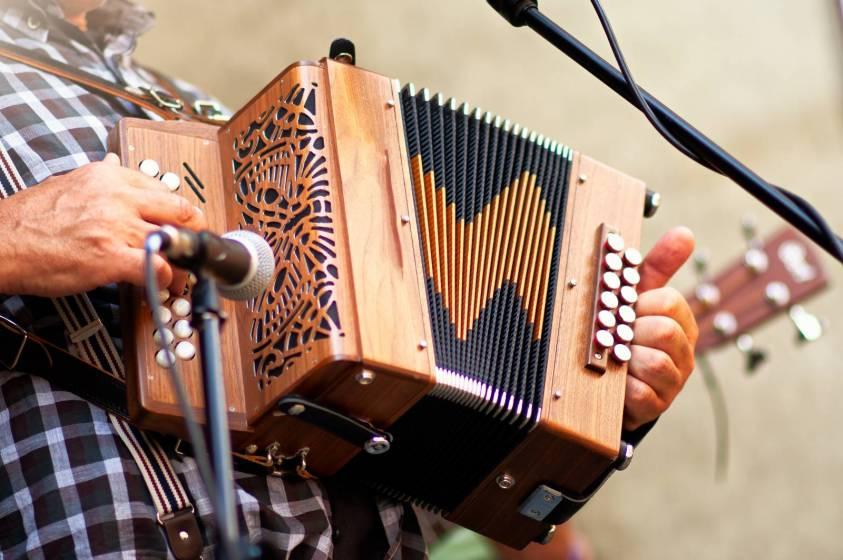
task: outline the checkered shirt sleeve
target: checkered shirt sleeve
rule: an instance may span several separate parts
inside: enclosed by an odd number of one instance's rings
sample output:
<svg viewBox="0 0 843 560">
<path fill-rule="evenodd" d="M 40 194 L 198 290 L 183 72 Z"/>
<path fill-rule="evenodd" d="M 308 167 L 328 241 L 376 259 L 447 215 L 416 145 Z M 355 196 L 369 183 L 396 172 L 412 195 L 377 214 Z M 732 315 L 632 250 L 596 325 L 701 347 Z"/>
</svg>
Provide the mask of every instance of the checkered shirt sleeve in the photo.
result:
<svg viewBox="0 0 843 560">
<path fill-rule="evenodd" d="M 105 412 L 72 394 L 58 390 L 39 377 L 0 370 L 0 558 L 158 558 L 171 557 L 150 496 L 133 458 L 114 432 Z M 0 145 L 28 187 L 104 157 L 107 132 L 124 116 L 154 117 L 136 108 L 30 67 L 0 59 Z M 236 473 L 240 530 L 254 541 L 264 541 L 290 559 L 331 559 L 335 534 L 331 525 L 330 504 L 320 482 Z M 121 37 L 112 38 L 110 58 L 74 41 L 61 41 L 25 27 L 26 17 L 22 12 L 0 7 L 0 40 L 31 49 L 113 81 L 115 68 L 133 85 L 148 83 L 150 77 L 132 65 L 126 51 L 133 42 Z M 374 496 L 390 549 L 387 558 L 402 560 L 426 558 L 426 549 L 410 507 Z M 213 543 L 213 518 L 210 504 L 192 458 L 173 458 L 173 467 L 190 493 L 206 543 Z M 203 558 L 213 558 L 213 550 L 208 546 Z"/>
</svg>

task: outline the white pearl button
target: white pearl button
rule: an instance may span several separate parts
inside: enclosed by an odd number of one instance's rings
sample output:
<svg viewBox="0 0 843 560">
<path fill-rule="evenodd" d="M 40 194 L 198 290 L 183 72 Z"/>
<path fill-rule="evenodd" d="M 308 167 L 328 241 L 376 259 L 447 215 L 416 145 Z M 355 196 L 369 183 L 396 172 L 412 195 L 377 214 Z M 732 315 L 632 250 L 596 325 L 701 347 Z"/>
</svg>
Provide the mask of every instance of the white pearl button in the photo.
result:
<svg viewBox="0 0 843 560">
<path fill-rule="evenodd" d="M 172 315 L 171 310 L 166 307 L 160 306 L 157 311 L 158 317 L 162 323 L 168 324 L 172 319 Z"/>
<path fill-rule="evenodd" d="M 153 333 L 153 338 L 156 343 L 160 345 L 162 344 L 166 346 L 172 343 L 174 339 L 174 333 L 169 329 L 166 328 L 161 331 L 155 330 Z"/>
<path fill-rule="evenodd" d="M 629 347 L 623 344 L 617 344 L 613 349 L 613 356 L 617 361 L 624 362 L 628 362 L 631 358 L 631 351 Z"/>
<path fill-rule="evenodd" d="M 632 342 L 634 335 L 633 329 L 628 325 L 622 324 L 617 326 L 615 333 L 620 340 L 626 343 Z"/>
<path fill-rule="evenodd" d="M 179 317 L 185 317 L 189 315 L 191 311 L 191 306 L 190 302 L 186 299 L 182 298 L 177 298 L 172 302 L 171 307 L 174 314 Z"/>
<path fill-rule="evenodd" d="M 613 253 L 608 253 L 605 257 L 604 261 L 607 268 L 612 271 L 619 272 L 623 267 L 623 263 L 621 258 L 617 254 Z"/>
<path fill-rule="evenodd" d="M 169 299 L 170 295 L 169 291 L 165 289 L 166 290 L 160 290 L 158 293 L 159 303 L 164 303 Z"/>
<path fill-rule="evenodd" d="M 633 248 L 628 248 L 624 253 L 624 259 L 629 266 L 637 267 L 643 262 L 643 258 L 641 254 L 637 249 Z"/>
<path fill-rule="evenodd" d="M 615 327 L 616 323 L 616 319 L 614 314 L 608 310 L 601 310 L 598 314 L 598 324 L 602 327 L 608 329 Z"/>
<path fill-rule="evenodd" d="M 176 322 L 173 327 L 173 331 L 176 337 L 184 339 L 188 338 L 192 336 L 193 330 L 188 320 L 182 319 Z"/>
<path fill-rule="evenodd" d="M 598 346 L 605 348 L 610 348 L 614 343 L 614 337 L 609 331 L 605 330 L 600 330 L 595 333 L 595 340 Z"/>
<path fill-rule="evenodd" d="M 636 303 L 638 299 L 638 295 L 636 289 L 632 286 L 623 286 L 620 290 L 620 297 L 624 302 L 628 304 L 632 304 Z"/>
<path fill-rule="evenodd" d="M 606 240 L 606 245 L 611 251 L 619 253 L 624 250 L 625 244 L 624 240 L 619 234 L 613 233 L 608 233 Z"/>
<path fill-rule="evenodd" d="M 622 276 L 623 280 L 626 284 L 634 286 L 640 283 L 640 275 L 637 269 L 633 268 L 624 268 L 622 272 Z"/>
<path fill-rule="evenodd" d="M 193 344 L 186 341 L 182 341 L 177 344 L 175 349 L 175 353 L 178 358 L 182 360 L 190 360 L 194 358 L 195 354 L 195 348 Z"/>
<path fill-rule="evenodd" d="M 601 293 L 600 298 L 601 303 L 605 309 L 614 309 L 618 307 L 619 302 L 617 296 L 611 292 L 605 291 Z"/>
<path fill-rule="evenodd" d="M 156 362 L 160 367 L 165 368 L 169 367 L 170 365 L 174 363 L 175 358 L 173 354 L 170 350 L 159 350 L 155 356 Z"/>
<path fill-rule="evenodd" d="M 139 167 L 140 172 L 150 177 L 154 178 L 158 176 L 160 172 L 160 168 L 158 163 L 154 160 L 147 159 L 140 162 Z"/>
<path fill-rule="evenodd" d="M 610 290 L 615 290 L 619 288 L 621 284 L 620 277 L 614 272 L 608 271 L 603 274 L 602 280 L 605 287 Z"/>
<path fill-rule="evenodd" d="M 167 186 L 170 191 L 174 192 L 178 190 L 180 186 L 180 180 L 179 176 L 172 172 L 168 172 L 161 176 L 160 181 Z"/>
<path fill-rule="evenodd" d="M 630 324 L 634 322 L 636 318 L 636 314 L 632 307 L 627 305 L 621 305 L 618 310 L 618 315 L 623 323 Z"/>
</svg>

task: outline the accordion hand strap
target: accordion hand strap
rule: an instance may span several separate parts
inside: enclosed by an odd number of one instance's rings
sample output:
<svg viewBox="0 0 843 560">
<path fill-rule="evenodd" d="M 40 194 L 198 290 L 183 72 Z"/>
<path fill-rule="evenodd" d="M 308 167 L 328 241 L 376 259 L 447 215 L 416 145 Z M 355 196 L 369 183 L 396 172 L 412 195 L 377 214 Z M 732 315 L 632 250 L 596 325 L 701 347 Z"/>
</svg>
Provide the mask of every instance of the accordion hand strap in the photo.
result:
<svg viewBox="0 0 843 560">
<path fill-rule="evenodd" d="M 155 114 L 165 120 L 188 120 L 220 125 L 222 120 L 217 116 L 209 116 L 201 114 L 169 91 L 156 86 L 139 87 L 119 85 L 69 65 L 12 44 L 0 42 L 0 57 L 23 64 L 73 82 L 87 89 L 126 101 Z"/>
</svg>

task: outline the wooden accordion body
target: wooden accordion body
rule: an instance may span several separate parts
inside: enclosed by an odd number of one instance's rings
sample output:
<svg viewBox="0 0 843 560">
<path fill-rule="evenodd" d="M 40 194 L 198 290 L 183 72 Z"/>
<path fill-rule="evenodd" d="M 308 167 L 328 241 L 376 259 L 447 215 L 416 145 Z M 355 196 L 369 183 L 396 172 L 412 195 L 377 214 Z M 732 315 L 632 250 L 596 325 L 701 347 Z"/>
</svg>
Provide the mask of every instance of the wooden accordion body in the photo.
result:
<svg viewBox="0 0 843 560">
<path fill-rule="evenodd" d="M 277 257 L 274 281 L 259 299 L 226 303 L 222 342 L 232 440 L 237 452 L 293 456 L 307 449 L 307 468 L 319 477 L 337 474 L 353 476 L 387 493 L 441 512 L 450 520 L 518 548 L 548 532 L 548 521 L 523 510 L 539 487 L 576 495 L 590 489 L 619 457 L 626 365 L 600 354 L 594 344 L 607 232 L 618 233 L 631 248 L 638 245 L 645 191 L 643 184 L 564 147 L 491 117 L 399 86 L 397 81 L 332 60 L 292 64 L 223 126 L 123 119 L 111 136 L 111 146 L 131 168 L 150 158 L 182 179 L 178 192 L 206 211 L 211 231 L 252 230 L 264 235 Z M 132 418 L 142 427 L 182 436 L 182 420 L 165 370 L 156 363 L 150 311 L 138 290 L 129 290 L 124 304 L 125 344 Z M 277 405 L 280 399 L 293 394 L 392 434 L 391 449 L 375 455 Z M 198 359 L 179 362 L 181 371 L 197 410 L 202 408 Z"/>
</svg>

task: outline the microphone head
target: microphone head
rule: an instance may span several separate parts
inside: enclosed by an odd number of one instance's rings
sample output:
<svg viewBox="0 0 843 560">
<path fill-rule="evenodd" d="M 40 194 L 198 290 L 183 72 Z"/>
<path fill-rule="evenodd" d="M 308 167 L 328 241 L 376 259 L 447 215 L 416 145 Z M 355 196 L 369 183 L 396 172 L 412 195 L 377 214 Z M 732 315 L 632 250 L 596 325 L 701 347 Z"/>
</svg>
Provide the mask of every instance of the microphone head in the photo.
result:
<svg viewBox="0 0 843 560">
<path fill-rule="evenodd" d="M 233 300 L 248 300 L 260 296 L 263 290 L 268 287 L 273 277 L 275 266 L 274 254 L 271 248 L 264 238 L 258 234 L 247 230 L 237 230 L 223 234 L 223 238 L 237 241 L 247 248 L 252 257 L 252 266 L 243 281 L 235 285 L 218 285 L 219 292 L 222 297 Z"/>
</svg>

